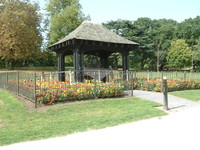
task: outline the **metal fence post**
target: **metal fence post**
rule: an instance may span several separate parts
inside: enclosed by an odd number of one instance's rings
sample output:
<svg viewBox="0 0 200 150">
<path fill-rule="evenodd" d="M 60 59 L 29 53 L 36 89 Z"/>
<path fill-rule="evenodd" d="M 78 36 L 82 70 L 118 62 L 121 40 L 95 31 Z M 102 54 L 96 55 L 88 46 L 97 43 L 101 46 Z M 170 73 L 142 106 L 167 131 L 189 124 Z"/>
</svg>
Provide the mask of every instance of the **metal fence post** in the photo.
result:
<svg viewBox="0 0 200 150">
<path fill-rule="evenodd" d="M 72 84 L 72 73 L 70 69 L 69 74 L 69 80 L 71 86 Z"/>
<path fill-rule="evenodd" d="M 96 88 L 97 84 L 96 83 L 96 73 L 94 71 L 94 99 L 98 98 L 97 97 L 97 93 L 95 92 L 97 92 Z"/>
<path fill-rule="evenodd" d="M 147 72 L 147 81 L 151 80 L 150 79 L 149 69 Z"/>
<path fill-rule="evenodd" d="M 184 81 L 186 81 L 186 71 L 184 71 Z"/>
<path fill-rule="evenodd" d="M 8 90 L 8 72 L 6 72 L 6 90 Z"/>
<path fill-rule="evenodd" d="M 98 83 L 100 83 L 101 79 L 101 72 L 102 71 L 98 70 Z"/>
<path fill-rule="evenodd" d="M 168 105 L 168 92 L 167 79 L 165 75 L 163 78 L 163 89 L 164 103 L 164 108 L 165 110 L 169 110 Z"/>
<path fill-rule="evenodd" d="M 49 77 L 51 81 L 52 79 L 52 72 L 50 72 L 50 77 Z"/>
<path fill-rule="evenodd" d="M 37 108 L 37 103 L 36 90 L 36 73 L 34 73 L 34 98 L 35 108 Z"/>
<path fill-rule="evenodd" d="M 133 72 L 131 72 L 131 82 L 132 80 L 131 86 L 132 84 L 131 89 L 131 96 L 133 96 L 134 83 Z"/>
<path fill-rule="evenodd" d="M 129 80 L 129 71 L 127 69 L 125 73 L 126 79 L 127 83 Z"/>
<path fill-rule="evenodd" d="M 17 72 L 17 93 L 19 97 L 19 72 Z"/>
</svg>

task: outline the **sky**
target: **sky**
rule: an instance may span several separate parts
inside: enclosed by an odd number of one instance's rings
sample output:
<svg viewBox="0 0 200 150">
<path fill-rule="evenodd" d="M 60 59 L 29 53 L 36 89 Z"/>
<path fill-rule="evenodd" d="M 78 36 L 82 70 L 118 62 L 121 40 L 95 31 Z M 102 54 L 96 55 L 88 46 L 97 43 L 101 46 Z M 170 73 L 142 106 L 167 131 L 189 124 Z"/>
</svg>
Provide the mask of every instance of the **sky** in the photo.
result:
<svg viewBox="0 0 200 150">
<path fill-rule="evenodd" d="M 113 20 L 123 19 L 124 20 L 131 20 L 133 21 L 139 19 L 137 18 L 146 17 L 153 19 L 161 19 L 163 18 L 177 20 L 175 21 L 181 22 L 189 18 L 195 18 L 196 16 L 200 16 L 200 0 L 80 0 L 80 4 L 82 5 L 82 10 L 86 15 L 90 15 L 92 21 L 101 23 L 106 22 Z M 47 0 L 36 0 L 40 3 L 42 10 L 45 6 L 45 2 L 47 2 Z"/>
<path fill-rule="evenodd" d="M 83 11 L 85 14 L 89 14 L 91 17 L 92 21 L 99 22 L 107 22 L 107 21 L 120 19 L 135 20 L 142 17 L 147 17 L 153 19 L 159 19 L 164 18 L 169 19 L 173 19 L 179 22 L 184 21 L 184 20 L 189 18 L 193 18 L 199 15 L 200 15 L 200 0 L 80 0 L 81 6 L 82 4 Z"/>
</svg>

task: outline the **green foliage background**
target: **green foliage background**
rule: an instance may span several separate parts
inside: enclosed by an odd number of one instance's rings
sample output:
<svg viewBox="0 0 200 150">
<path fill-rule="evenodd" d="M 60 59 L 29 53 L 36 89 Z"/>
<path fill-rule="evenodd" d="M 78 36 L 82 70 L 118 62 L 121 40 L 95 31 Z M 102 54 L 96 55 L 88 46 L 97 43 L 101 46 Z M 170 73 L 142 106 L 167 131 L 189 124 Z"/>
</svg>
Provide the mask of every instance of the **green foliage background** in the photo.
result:
<svg viewBox="0 0 200 150">
<path fill-rule="evenodd" d="M 171 19 L 152 19 L 145 17 L 134 20 L 113 20 L 103 23 L 106 27 L 117 34 L 140 44 L 139 48 L 130 52 L 129 65 L 133 70 L 155 70 L 159 71 L 169 69 L 182 68 L 186 67 L 195 69 L 200 68 L 200 23 L 200 16 L 196 16 L 195 18 L 189 18 L 180 23 Z M 39 30 L 37 34 L 40 38 L 44 31 L 47 33 L 47 37 L 45 38 L 44 45 L 48 46 L 63 38 L 77 27 L 85 20 L 90 20 L 90 17 L 82 12 L 82 7 L 80 4 L 79 0 L 49 0 L 46 7 L 46 13 L 43 17 L 43 24 L 45 24 L 43 30 L 40 25 L 36 28 Z M 27 51 L 12 56 L 8 53 L 9 58 L 4 60 L 5 56 L 0 55 L 0 68 L 6 68 L 12 59 L 19 57 L 24 59 L 16 59 L 15 66 L 56 66 L 57 60 L 56 54 L 49 53 L 46 48 L 42 47 L 40 42 L 34 46 L 38 46 L 40 50 L 40 54 L 36 53 L 37 48 L 33 50 L 31 48 Z M 176 61 L 169 61 L 169 51 L 171 48 L 171 43 L 178 40 L 184 40 L 192 51 L 192 55 L 191 62 L 181 65 L 177 63 L 171 64 Z M 111 66 L 116 69 L 120 67 L 122 60 L 120 53 L 115 53 L 108 58 Z M 66 56 L 66 66 L 72 66 L 72 56 Z M 26 3 L 34 8 L 37 14 L 38 10 L 38 5 L 27 2 Z M 0 5 L 0 13 L 3 12 L 5 5 Z M 23 3 L 23 0 L 13 0 L 13 2 Z M 92 59 L 94 56 L 85 56 L 85 59 Z M 0 4 L 7 4 L 5 0 L 1 0 Z M 6 38 L 8 43 L 12 41 L 12 38 Z M 0 46 L 5 48 L 5 40 Z M 21 4 L 20 9 L 23 10 L 25 6 Z M 2 26 L 3 21 L 1 18 L 0 22 Z M 26 50 L 23 46 L 20 50 Z M 11 32 L 6 35 L 10 35 L 13 33 Z M 24 57 L 29 55 L 33 57 Z M 22 17 L 20 21 L 24 21 Z M 7 14 L 12 12 L 7 11 Z M 0 18 L 4 13 L 1 13 Z M 35 21 L 38 23 L 40 20 Z M 34 56 L 37 54 L 38 57 Z M 181 62 L 185 63 L 185 61 Z"/>
</svg>

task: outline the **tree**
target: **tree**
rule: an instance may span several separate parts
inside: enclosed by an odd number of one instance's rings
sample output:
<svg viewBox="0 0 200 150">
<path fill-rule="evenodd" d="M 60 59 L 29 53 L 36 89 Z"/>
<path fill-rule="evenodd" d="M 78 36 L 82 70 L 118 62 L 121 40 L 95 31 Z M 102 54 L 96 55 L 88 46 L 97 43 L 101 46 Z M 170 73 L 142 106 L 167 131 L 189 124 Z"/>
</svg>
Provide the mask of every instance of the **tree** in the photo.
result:
<svg viewBox="0 0 200 150">
<path fill-rule="evenodd" d="M 194 59 L 198 58 L 198 55 L 196 56 L 197 50 L 195 49 L 195 45 L 198 45 L 197 41 L 200 37 L 200 16 L 195 17 L 194 19 L 190 18 L 178 24 L 176 21 L 170 19 L 166 19 L 152 20 L 148 18 L 140 18 L 135 21 L 126 20 L 122 20 L 112 21 L 103 24 L 112 31 L 119 35 L 136 42 L 140 44 L 139 49 L 130 52 L 130 57 L 131 67 L 134 67 L 136 69 L 153 69 L 162 70 L 167 64 L 167 59 L 166 59 L 168 51 L 171 45 L 171 41 L 179 39 L 184 39 L 192 49 L 194 51 L 196 51 L 194 54 Z M 194 60 L 194 65 L 198 65 L 199 61 Z"/>
<path fill-rule="evenodd" d="M 84 20 L 89 19 L 89 17 L 86 17 L 81 10 L 81 6 L 79 2 L 79 0 L 49 0 L 49 2 L 46 9 L 48 18 L 50 19 L 46 20 L 46 23 L 49 29 L 48 38 L 48 45 L 54 44 L 54 43 L 63 38 L 80 25 Z"/>
<path fill-rule="evenodd" d="M 169 68 L 170 67 L 179 67 L 177 68 L 190 67 L 192 64 L 192 50 L 188 45 L 185 40 L 179 39 L 180 40 L 172 41 L 171 46 L 169 49 L 169 51 L 167 55 L 167 60 Z"/>
<path fill-rule="evenodd" d="M 0 31 L 1 29 L 0 36 L 0 59 L 7 61 L 9 61 L 11 66 L 11 69 L 13 69 L 14 62 L 18 60 L 31 59 L 35 59 L 39 56 L 41 44 L 42 42 L 42 37 L 40 31 L 40 19 L 41 15 L 38 12 L 38 5 L 36 4 L 32 4 L 18 0 L 3 0 L 1 1 L 0 10 Z"/>
<path fill-rule="evenodd" d="M 135 50 L 130 52 L 130 59 L 131 67 L 135 67 L 137 69 L 145 69 L 145 66 L 149 67 L 147 68 L 151 67 L 151 62 L 153 59 L 154 55 L 153 46 L 153 42 L 150 35 L 151 33 L 152 23 L 151 19 L 147 18 L 139 18 L 138 20 L 134 21 L 125 20 L 111 21 L 105 24 L 106 27 L 117 34 L 140 44 L 139 49 Z M 115 58 L 119 58 L 121 57 L 117 57 Z"/>
<path fill-rule="evenodd" d="M 157 68 L 158 73 L 160 71 L 158 70 L 163 70 L 163 68 L 166 63 L 167 49 L 169 48 L 172 38 L 173 40 L 174 33 L 175 27 L 176 29 L 177 22 L 173 20 L 169 19 L 161 19 L 157 20 L 153 20 L 152 34 L 151 34 L 153 41 L 155 49 L 155 53 L 157 58 L 156 60 Z"/>
<path fill-rule="evenodd" d="M 177 39 L 185 39 L 188 44 L 192 47 L 197 44 L 197 41 L 200 37 L 200 16 L 196 16 L 198 17 L 192 19 L 192 18 L 187 19 L 184 21 L 178 24 L 174 34 Z"/>
<path fill-rule="evenodd" d="M 151 37 L 151 32 L 153 23 L 151 19 L 149 18 L 140 18 L 135 21 L 134 22 L 133 24 L 135 28 L 134 29 L 132 32 L 132 36 L 131 40 L 132 40 L 140 44 L 138 50 L 132 52 L 132 56 L 133 54 L 134 58 L 135 58 L 139 59 L 136 61 L 140 62 L 140 69 L 146 69 L 152 68 L 154 57 L 155 57 L 153 44 L 153 40 Z"/>
</svg>

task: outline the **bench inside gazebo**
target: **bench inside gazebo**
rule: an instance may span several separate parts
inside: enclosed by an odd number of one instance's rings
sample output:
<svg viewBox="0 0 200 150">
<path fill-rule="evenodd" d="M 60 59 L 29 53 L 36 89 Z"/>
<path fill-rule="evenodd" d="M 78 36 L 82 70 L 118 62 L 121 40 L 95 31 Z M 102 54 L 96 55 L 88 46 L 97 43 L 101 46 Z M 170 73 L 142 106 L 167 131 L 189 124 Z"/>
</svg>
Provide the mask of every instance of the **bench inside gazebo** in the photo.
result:
<svg viewBox="0 0 200 150">
<path fill-rule="evenodd" d="M 73 55 L 73 63 L 75 74 L 75 82 L 83 82 L 84 78 L 86 74 L 92 78 L 94 77 L 91 72 L 95 72 L 99 71 L 102 72 L 100 78 L 105 78 L 106 74 L 105 72 L 108 72 L 109 68 L 109 64 L 108 60 L 109 56 L 113 53 L 117 53 L 117 52 L 122 54 L 122 60 L 123 72 L 129 69 L 128 61 L 129 51 L 136 49 L 138 46 L 138 44 L 134 42 L 119 36 L 113 32 L 109 30 L 101 24 L 85 21 L 77 28 L 67 36 L 56 43 L 50 46 L 49 49 L 56 52 L 58 57 L 58 72 L 63 72 L 59 74 L 59 81 L 65 81 L 65 74 L 63 73 L 65 70 L 65 59 L 64 59 L 66 55 Z M 100 58 L 100 68 L 84 68 L 84 54 L 87 54 L 97 56 Z"/>
</svg>

